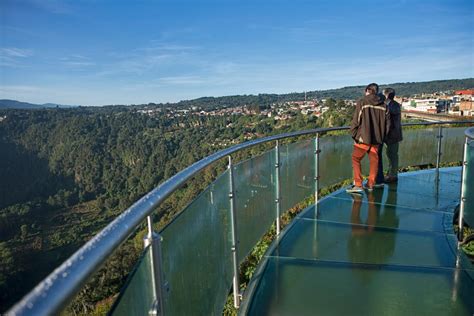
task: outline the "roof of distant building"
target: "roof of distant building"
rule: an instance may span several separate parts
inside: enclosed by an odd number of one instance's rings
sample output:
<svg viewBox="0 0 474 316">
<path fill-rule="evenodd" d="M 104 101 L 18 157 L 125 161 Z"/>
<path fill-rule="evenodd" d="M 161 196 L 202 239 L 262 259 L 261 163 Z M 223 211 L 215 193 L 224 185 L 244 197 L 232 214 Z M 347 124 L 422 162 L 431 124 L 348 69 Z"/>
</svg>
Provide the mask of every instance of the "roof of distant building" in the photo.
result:
<svg viewBox="0 0 474 316">
<path fill-rule="evenodd" d="M 474 95 L 474 89 L 467 89 L 465 90 L 461 90 L 455 91 L 455 94 L 458 95 Z"/>
</svg>

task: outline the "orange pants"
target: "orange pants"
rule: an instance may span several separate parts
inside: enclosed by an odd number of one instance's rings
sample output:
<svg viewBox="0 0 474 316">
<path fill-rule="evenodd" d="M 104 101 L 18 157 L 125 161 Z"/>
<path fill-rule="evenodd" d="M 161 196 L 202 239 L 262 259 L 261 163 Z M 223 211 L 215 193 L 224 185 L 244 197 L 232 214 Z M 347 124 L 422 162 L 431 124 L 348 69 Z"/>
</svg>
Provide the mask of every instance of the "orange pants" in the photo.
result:
<svg viewBox="0 0 474 316">
<path fill-rule="evenodd" d="M 375 181 L 378 169 L 378 159 L 379 161 L 378 153 L 378 149 L 379 145 L 373 145 L 361 144 L 355 143 L 353 149 L 352 160 L 354 179 L 354 184 L 357 186 L 362 187 L 363 178 L 362 177 L 361 165 L 361 161 L 367 152 L 368 154 L 369 158 L 370 170 L 369 168 L 368 186 L 371 187 L 375 184 Z"/>
</svg>

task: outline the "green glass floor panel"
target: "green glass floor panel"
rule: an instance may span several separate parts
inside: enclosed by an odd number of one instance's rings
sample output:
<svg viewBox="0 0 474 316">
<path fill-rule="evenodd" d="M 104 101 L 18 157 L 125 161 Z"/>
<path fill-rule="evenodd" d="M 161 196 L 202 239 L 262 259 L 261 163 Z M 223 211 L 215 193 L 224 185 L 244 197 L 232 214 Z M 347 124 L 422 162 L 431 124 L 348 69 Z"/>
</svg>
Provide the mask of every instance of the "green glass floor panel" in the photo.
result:
<svg viewBox="0 0 474 316">
<path fill-rule="evenodd" d="M 400 176 L 398 186 L 392 185 L 389 186 L 390 189 L 396 189 L 401 192 L 412 192 L 414 191 L 429 196 L 438 196 L 452 198 L 452 197 L 459 198 L 461 185 L 461 167 L 450 167 L 452 168 L 440 169 L 439 172 L 439 184 L 436 186 L 437 178 L 435 169 L 425 170 L 416 172 L 416 176 L 410 175 L 410 173 L 404 174 Z"/>
<path fill-rule="evenodd" d="M 326 221 L 364 225 L 407 230 L 442 232 L 453 234 L 453 229 L 452 225 L 453 219 L 453 213 L 434 211 L 428 211 L 420 209 L 414 209 L 398 206 L 394 204 L 383 203 L 382 194 L 376 194 L 356 195 L 351 196 L 352 200 L 346 199 L 333 198 L 329 197 L 321 201 L 316 207 L 312 206 L 301 215 L 302 218 L 315 219 Z"/>
<path fill-rule="evenodd" d="M 398 183 L 389 184 L 379 189 L 375 189 L 372 193 L 374 202 L 390 205 L 415 209 L 433 210 L 445 212 L 453 212 L 455 208 L 459 203 L 460 191 L 461 167 L 440 169 L 439 184 L 437 185 L 435 170 L 418 171 L 414 173 L 400 174 Z M 344 199 L 352 201 L 352 194 L 349 194 L 342 190 L 331 197 Z M 367 190 L 363 195 L 369 197 Z"/>
<path fill-rule="evenodd" d="M 472 315 L 474 311 L 474 281 L 465 271 L 457 269 L 435 269 L 383 266 L 371 266 L 286 259 L 282 258 L 270 258 L 252 300 L 248 315 L 395 315 Z"/>
<path fill-rule="evenodd" d="M 455 208 L 459 203 L 460 189 L 452 192 L 438 193 L 433 189 L 433 183 L 425 182 L 404 181 L 400 179 L 398 184 L 385 185 L 384 188 L 376 189 L 372 192 L 375 202 L 415 209 L 432 210 L 446 212 L 453 212 Z M 335 198 L 340 198 L 352 201 L 352 194 L 349 194 L 343 190 L 332 196 Z M 367 196 L 368 191 L 365 191 L 363 195 Z"/>
<path fill-rule="evenodd" d="M 344 224 L 301 219 L 296 219 L 296 221 L 270 256 L 276 256 L 317 260 L 356 263 L 401 265 L 408 266 L 441 267 L 451 268 L 455 266 L 456 257 L 453 250 L 456 239 L 454 235 L 447 235 L 440 233 L 408 231 L 359 225 Z"/>
</svg>

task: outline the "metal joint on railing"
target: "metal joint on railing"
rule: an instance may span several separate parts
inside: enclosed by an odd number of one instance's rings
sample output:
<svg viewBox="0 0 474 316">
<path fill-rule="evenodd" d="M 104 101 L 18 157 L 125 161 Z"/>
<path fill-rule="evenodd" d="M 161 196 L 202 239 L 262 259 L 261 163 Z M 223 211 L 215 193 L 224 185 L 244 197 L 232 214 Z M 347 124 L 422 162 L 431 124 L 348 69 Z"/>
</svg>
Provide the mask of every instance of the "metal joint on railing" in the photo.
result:
<svg viewBox="0 0 474 316">
<path fill-rule="evenodd" d="M 150 309 L 148 314 L 151 316 L 155 316 L 159 315 L 159 304 L 157 300 L 154 300 L 153 304 L 152 305 L 151 309 Z"/>
</svg>

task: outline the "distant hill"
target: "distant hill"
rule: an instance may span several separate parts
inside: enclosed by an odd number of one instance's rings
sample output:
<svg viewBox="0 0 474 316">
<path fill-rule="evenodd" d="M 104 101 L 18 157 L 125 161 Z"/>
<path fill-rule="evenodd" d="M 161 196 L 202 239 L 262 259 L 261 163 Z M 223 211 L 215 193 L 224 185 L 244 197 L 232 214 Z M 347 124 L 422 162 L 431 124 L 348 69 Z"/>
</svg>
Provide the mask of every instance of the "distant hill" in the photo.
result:
<svg viewBox="0 0 474 316">
<path fill-rule="evenodd" d="M 75 106 L 50 103 L 40 104 L 35 104 L 13 100 L 5 99 L 1 99 L 0 102 L 0 109 L 33 109 L 54 108 L 68 108 L 75 107 Z"/>
<path fill-rule="evenodd" d="M 217 97 L 206 97 L 190 100 L 186 100 L 175 103 L 157 104 L 154 103 L 148 104 L 160 107 L 167 107 L 188 108 L 194 106 L 200 107 L 206 109 L 212 109 L 248 105 L 258 105 L 264 107 L 268 106 L 276 102 L 281 102 L 303 100 L 305 96 L 304 92 L 294 92 L 296 93 L 280 94 L 240 95 Z M 395 89 L 398 96 L 409 96 L 424 93 L 431 93 L 443 91 L 449 91 L 472 88 L 474 87 L 474 78 L 467 78 L 465 79 L 441 80 L 422 82 L 409 82 L 401 83 L 381 84 L 381 89 L 389 86 Z M 365 86 L 351 86 L 335 89 L 307 91 L 306 96 L 309 99 L 321 99 L 325 98 L 346 99 L 357 99 L 361 97 Z"/>
<path fill-rule="evenodd" d="M 305 96 L 305 92 L 293 92 L 295 93 L 279 94 L 237 95 L 217 97 L 205 97 L 189 100 L 185 100 L 174 103 L 151 103 L 131 106 L 135 108 L 152 107 L 165 107 L 183 109 L 194 107 L 198 107 L 207 110 L 240 106 L 257 105 L 263 108 L 268 107 L 273 103 L 291 101 L 297 101 L 304 100 Z M 398 96 L 410 96 L 418 94 L 457 90 L 474 88 L 474 78 L 441 80 L 422 82 L 413 82 L 382 84 L 380 85 L 381 89 L 389 86 L 395 89 Z M 361 97 L 365 86 L 350 86 L 334 89 L 307 91 L 306 94 L 307 99 L 322 99 L 326 98 L 343 99 L 357 99 Z M 41 104 L 35 104 L 13 100 L 4 99 L 0 101 L 0 110 L 5 109 L 33 109 L 56 108 L 67 108 L 78 107 L 75 105 L 65 105 L 49 103 Z M 115 110 L 129 107 L 125 105 L 111 105 L 103 107 Z M 100 110 L 97 106 L 93 110 Z"/>
</svg>

